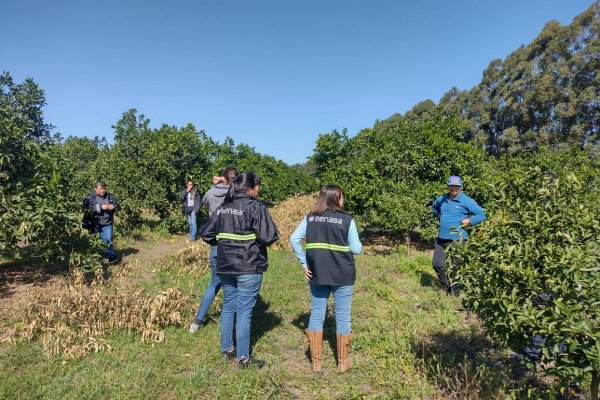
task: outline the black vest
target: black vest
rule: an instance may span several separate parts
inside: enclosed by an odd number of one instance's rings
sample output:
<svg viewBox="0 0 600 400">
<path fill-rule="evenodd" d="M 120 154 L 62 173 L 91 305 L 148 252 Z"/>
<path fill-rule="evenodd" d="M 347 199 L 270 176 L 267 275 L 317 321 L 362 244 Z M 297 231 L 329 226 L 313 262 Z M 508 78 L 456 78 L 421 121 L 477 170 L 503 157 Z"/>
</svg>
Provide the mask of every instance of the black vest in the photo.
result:
<svg viewBox="0 0 600 400">
<path fill-rule="evenodd" d="M 307 221 L 306 236 L 306 256 L 308 267 L 312 273 L 311 283 L 322 285 L 332 285 L 337 286 L 354 285 L 356 274 L 354 258 L 349 248 L 348 236 L 352 215 L 342 212 L 329 209 L 321 216 L 310 214 L 306 217 Z"/>
</svg>

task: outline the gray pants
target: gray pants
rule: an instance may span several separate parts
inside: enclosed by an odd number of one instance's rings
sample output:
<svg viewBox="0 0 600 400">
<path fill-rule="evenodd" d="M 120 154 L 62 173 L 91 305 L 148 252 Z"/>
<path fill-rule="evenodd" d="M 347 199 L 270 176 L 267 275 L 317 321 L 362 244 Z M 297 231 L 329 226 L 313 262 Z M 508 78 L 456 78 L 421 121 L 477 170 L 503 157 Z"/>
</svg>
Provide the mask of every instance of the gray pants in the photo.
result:
<svg viewBox="0 0 600 400">
<path fill-rule="evenodd" d="M 436 272 L 441 284 L 443 288 L 447 293 L 451 293 L 451 286 L 447 275 L 446 270 L 445 264 L 448 256 L 446 250 L 450 246 L 451 246 L 454 240 L 446 239 L 442 239 L 438 237 L 434 244 L 434 250 L 432 262 L 433 263 L 433 267 Z"/>
</svg>

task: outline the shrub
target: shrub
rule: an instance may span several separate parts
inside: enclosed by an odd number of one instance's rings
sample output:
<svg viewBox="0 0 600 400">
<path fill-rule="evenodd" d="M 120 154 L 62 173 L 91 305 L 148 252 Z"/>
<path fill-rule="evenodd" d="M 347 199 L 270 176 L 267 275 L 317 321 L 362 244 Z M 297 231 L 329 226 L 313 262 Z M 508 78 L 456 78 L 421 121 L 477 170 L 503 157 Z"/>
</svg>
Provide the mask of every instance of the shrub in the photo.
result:
<svg viewBox="0 0 600 400">
<path fill-rule="evenodd" d="M 454 247 L 451 252 L 450 263 L 454 278 L 464 286 L 466 305 L 477 313 L 485 322 L 490 334 L 522 353 L 529 367 L 541 367 L 546 373 L 560 377 L 564 383 L 571 381 L 580 383 L 586 374 L 592 374 L 592 391 L 597 399 L 600 353 L 600 237 L 599 208 L 597 198 L 589 198 L 590 189 L 574 174 L 546 174 L 538 167 L 532 167 L 497 187 L 498 196 L 493 217 L 475 231 L 464 245 Z"/>
</svg>

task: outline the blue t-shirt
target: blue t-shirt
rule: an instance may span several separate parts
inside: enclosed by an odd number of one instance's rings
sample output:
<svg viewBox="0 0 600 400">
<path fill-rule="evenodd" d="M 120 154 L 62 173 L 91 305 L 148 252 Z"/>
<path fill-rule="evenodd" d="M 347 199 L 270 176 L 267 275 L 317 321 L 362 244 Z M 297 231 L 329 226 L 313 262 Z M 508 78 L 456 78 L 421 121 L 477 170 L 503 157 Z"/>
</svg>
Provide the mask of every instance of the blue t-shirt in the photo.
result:
<svg viewBox="0 0 600 400">
<path fill-rule="evenodd" d="M 450 199 L 448 193 L 437 198 L 432 205 L 433 210 L 436 216 L 440 218 L 440 223 L 438 237 L 447 240 L 466 239 L 469 233 L 461 227 L 461 220 L 468 218 L 473 226 L 485 221 L 486 217 L 484 211 L 477 203 L 461 191 L 454 199 Z"/>
</svg>

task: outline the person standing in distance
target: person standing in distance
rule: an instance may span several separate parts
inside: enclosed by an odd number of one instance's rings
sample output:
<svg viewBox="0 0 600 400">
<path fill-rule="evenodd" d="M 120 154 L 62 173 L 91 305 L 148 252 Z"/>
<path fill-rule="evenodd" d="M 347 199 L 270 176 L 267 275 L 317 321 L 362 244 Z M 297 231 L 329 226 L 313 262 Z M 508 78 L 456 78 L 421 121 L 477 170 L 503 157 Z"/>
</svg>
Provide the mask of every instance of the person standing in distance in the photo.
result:
<svg viewBox="0 0 600 400">
<path fill-rule="evenodd" d="M 191 242 L 196 240 L 197 226 L 197 222 L 196 217 L 199 210 L 200 204 L 200 194 L 193 182 L 190 179 L 187 183 L 186 188 L 181 192 L 181 196 L 183 211 L 187 218 L 189 229 L 189 236 L 186 240 L 187 243 Z"/>
<path fill-rule="evenodd" d="M 245 368 L 254 365 L 260 368 L 264 366 L 264 362 L 250 357 L 250 336 L 252 312 L 257 300 L 262 281 L 262 275 L 268 268 L 267 246 L 279 240 L 279 233 L 265 205 L 256 199 L 260 190 L 260 180 L 253 172 L 239 174 L 232 183 L 223 203 L 215 211 L 209 220 L 200 229 L 200 237 L 211 246 L 217 246 L 217 266 L 216 271 L 221 281 L 223 290 L 223 302 L 220 320 L 221 350 L 225 359 L 237 359 L 238 368 Z M 236 336 L 235 347 L 233 342 L 234 315 Z"/>
<path fill-rule="evenodd" d="M 458 295 L 458 288 L 450 284 L 446 271 L 447 249 L 456 241 L 462 241 L 466 240 L 468 236 L 468 232 L 465 228 L 469 226 L 473 226 L 483 222 L 486 218 L 484 211 L 476 202 L 461 191 L 463 183 L 461 177 L 453 175 L 449 177 L 447 182 L 448 193 L 440 196 L 432 203 L 433 212 L 440 222 L 438 236 L 435 241 L 434 246 L 434 251 L 432 263 L 444 290 L 448 293 Z"/>
<path fill-rule="evenodd" d="M 217 294 L 221 288 L 221 282 L 216 272 L 217 262 L 217 245 L 212 245 L 209 258 L 211 269 L 211 281 L 199 305 L 197 313 L 193 322 L 189 327 L 189 332 L 194 334 L 198 330 L 209 308 Z M 213 185 L 205 194 L 202 199 L 202 203 L 208 207 L 209 218 L 213 216 L 214 211 L 223 203 L 225 197 L 229 190 L 231 182 L 237 177 L 239 171 L 234 167 L 228 167 L 223 172 L 221 176 L 217 177 L 213 177 Z"/>
<path fill-rule="evenodd" d="M 313 212 L 303 219 L 290 238 L 290 242 L 296 255 L 303 267 L 305 276 L 309 283 L 311 295 L 311 311 L 308 328 L 304 331 L 308 338 L 311 358 L 311 369 L 315 372 L 320 372 L 322 367 L 322 352 L 323 328 L 329 295 L 333 293 L 336 324 L 337 370 L 343 373 L 352 367 L 352 360 L 350 356 L 351 328 L 351 310 L 356 271 L 353 255 L 361 253 L 362 247 L 355 223 L 351 215 L 345 212 L 343 206 L 343 195 L 340 187 L 336 185 L 326 185 L 320 191 Z M 304 238 L 306 243 L 306 254 L 303 250 L 301 243 Z"/>
<path fill-rule="evenodd" d="M 97 232 L 99 233 L 102 240 L 107 246 L 107 250 L 106 254 L 108 258 L 109 263 L 115 263 L 120 261 L 115 252 L 113 244 L 113 226 L 114 214 L 121 208 L 112 194 L 106 192 L 106 184 L 101 180 L 97 180 L 94 189 L 85 197 L 83 201 L 84 212 L 89 213 L 93 216 Z"/>
</svg>

